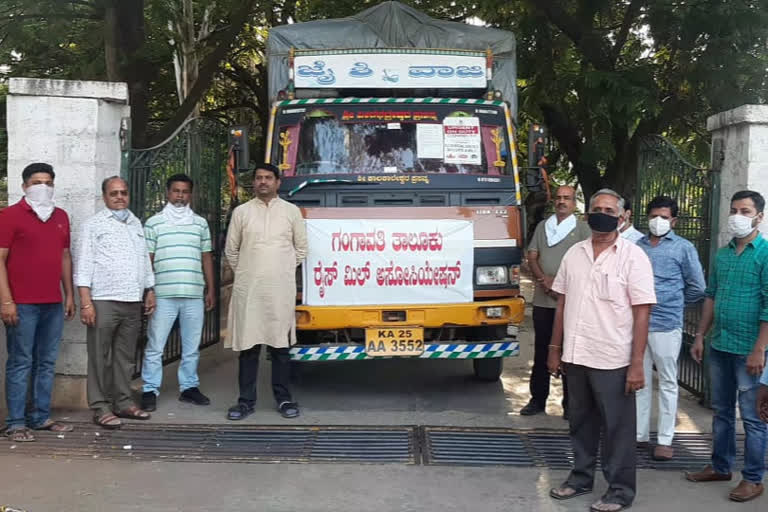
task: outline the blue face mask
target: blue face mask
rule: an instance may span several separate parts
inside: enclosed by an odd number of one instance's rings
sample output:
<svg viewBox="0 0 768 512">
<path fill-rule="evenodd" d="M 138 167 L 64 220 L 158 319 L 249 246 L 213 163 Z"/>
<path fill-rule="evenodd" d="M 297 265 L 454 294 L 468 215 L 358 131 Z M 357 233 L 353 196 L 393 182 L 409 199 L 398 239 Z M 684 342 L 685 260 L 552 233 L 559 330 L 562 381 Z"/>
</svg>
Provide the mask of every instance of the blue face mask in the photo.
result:
<svg viewBox="0 0 768 512">
<path fill-rule="evenodd" d="M 126 222 L 128 219 L 130 215 L 130 211 L 126 208 L 127 209 L 114 210 L 110 209 L 110 211 L 115 218 L 121 222 Z"/>
</svg>

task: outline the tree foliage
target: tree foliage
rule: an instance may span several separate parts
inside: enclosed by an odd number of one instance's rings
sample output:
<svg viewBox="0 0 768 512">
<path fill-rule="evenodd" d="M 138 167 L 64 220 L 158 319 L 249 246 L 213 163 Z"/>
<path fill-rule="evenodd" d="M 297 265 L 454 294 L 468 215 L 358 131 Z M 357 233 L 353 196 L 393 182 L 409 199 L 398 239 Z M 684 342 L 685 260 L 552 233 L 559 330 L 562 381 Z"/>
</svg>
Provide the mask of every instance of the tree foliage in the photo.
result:
<svg viewBox="0 0 768 512">
<path fill-rule="evenodd" d="M 580 182 L 587 194 L 606 184 L 627 192 L 633 188 L 638 141 L 647 134 L 663 133 L 701 163 L 709 160 L 705 117 L 741 104 L 765 101 L 768 63 L 768 0 L 454 0 L 414 0 L 406 2 L 433 16 L 460 21 L 469 19 L 512 31 L 517 35 L 521 126 L 534 119 L 545 123 L 555 141 L 551 156 L 562 172 Z M 8 64 L 2 75 L 127 81 L 130 86 L 135 147 L 162 141 L 193 112 L 252 127 L 256 147 L 261 147 L 261 130 L 269 116 L 264 45 L 269 28 L 284 23 L 351 15 L 379 2 L 368 0 L 74 0 L 3 0 L 0 4 L 0 64 Z M 181 50 L 193 64 L 180 104 L 174 62 Z"/>
<path fill-rule="evenodd" d="M 514 30 L 518 38 L 521 84 L 521 110 L 528 116 L 542 120 L 549 128 L 576 177 L 588 194 L 604 184 L 630 192 L 634 183 L 638 141 L 644 136 L 658 133 L 665 134 L 702 162 L 708 161 L 708 135 L 705 129 L 706 116 L 743 104 L 765 101 L 768 61 L 768 2 L 764 0 L 745 1 L 741 0 L 556 0 L 545 2 L 525 0 L 508 2 L 501 8 L 495 0 L 484 0 L 477 15 L 493 25 Z"/>
</svg>

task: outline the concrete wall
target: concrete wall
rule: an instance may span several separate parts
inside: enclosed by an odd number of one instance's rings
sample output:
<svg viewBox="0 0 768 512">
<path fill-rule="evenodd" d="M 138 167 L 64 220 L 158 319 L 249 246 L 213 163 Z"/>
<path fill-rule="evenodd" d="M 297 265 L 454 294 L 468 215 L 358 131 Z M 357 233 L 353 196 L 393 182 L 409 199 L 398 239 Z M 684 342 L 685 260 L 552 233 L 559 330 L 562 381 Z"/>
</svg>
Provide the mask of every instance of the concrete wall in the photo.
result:
<svg viewBox="0 0 768 512">
<path fill-rule="evenodd" d="M 68 212 L 72 226 L 72 244 L 76 243 L 80 226 L 85 219 L 103 208 L 100 186 L 103 178 L 120 174 L 121 155 L 119 137 L 121 118 L 130 116 L 127 84 L 121 83 L 12 78 L 9 82 L 7 109 L 9 146 L 8 151 L 8 184 L 9 204 L 15 203 L 22 197 L 21 174 L 27 164 L 38 161 L 50 163 L 56 171 L 55 185 L 57 205 Z M 80 406 L 84 404 L 87 361 L 84 327 L 77 316 L 75 320 L 66 323 L 57 368 L 57 382 L 54 394 L 54 406 Z"/>
<path fill-rule="evenodd" d="M 725 245 L 731 238 L 726 230 L 730 204 L 730 197 L 738 190 L 749 189 L 757 191 L 768 197 L 768 105 L 745 105 L 710 117 L 707 121 L 707 129 L 712 133 L 713 151 L 718 152 L 722 151 L 722 155 L 713 153 L 713 160 L 722 159 L 719 225 L 719 246 Z M 768 232 L 768 219 L 759 227 L 765 237 Z"/>
</svg>

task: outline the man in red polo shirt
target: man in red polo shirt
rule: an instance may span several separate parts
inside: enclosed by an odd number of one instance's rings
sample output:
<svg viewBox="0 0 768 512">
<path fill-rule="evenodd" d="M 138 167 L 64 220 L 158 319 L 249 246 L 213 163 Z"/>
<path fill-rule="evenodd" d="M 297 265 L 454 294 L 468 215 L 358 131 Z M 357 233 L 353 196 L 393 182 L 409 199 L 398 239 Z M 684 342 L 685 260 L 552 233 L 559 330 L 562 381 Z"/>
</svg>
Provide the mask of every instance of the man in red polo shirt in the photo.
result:
<svg viewBox="0 0 768 512">
<path fill-rule="evenodd" d="M 58 350 L 61 338 L 64 318 L 71 319 L 74 315 L 74 303 L 69 219 L 65 211 L 55 207 L 53 196 L 55 174 L 50 164 L 34 163 L 27 166 L 22 173 L 25 198 L 0 212 L 0 315 L 6 328 L 8 355 L 6 370 L 6 399 L 8 412 L 6 435 L 14 442 L 34 441 L 32 430 L 71 431 L 73 426 L 50 420 L 50 405 Z M 31 395 L 31 409 L 26 407 L 28 394 Z M 64 289 L 63 304 L 60 284 Z"/>
</svg>

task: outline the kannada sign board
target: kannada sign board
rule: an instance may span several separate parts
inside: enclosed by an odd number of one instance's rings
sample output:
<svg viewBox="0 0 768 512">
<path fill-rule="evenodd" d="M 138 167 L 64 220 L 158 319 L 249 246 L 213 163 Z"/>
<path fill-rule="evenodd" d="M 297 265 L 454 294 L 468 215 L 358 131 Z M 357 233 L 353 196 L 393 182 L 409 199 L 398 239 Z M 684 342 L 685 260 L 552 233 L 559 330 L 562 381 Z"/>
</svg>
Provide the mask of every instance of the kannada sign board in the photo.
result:
<svg viewBox="0 0 768 512">
<path fill-rule="evenodd" d="M 309 249 L 304 265 L 303 286 L 303 304 L 318 306 L 401 304 L 467 303 L 473 301 L 473 275 L 474 237 L 472 221 L 450 220 L 306 219 Z"/>
<path fill-rule="evenodd" d="M 486 57 L 470 55 L 400 54 L 389 53 L 367 54 L 324 54 L 318 53 L 311 55 L 297 55 L 294 60 L 294 84 L 298 88 L 487 88 Z"/>
</svg>

